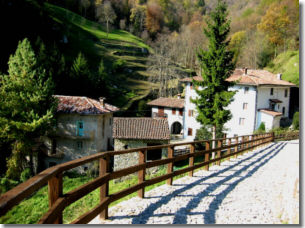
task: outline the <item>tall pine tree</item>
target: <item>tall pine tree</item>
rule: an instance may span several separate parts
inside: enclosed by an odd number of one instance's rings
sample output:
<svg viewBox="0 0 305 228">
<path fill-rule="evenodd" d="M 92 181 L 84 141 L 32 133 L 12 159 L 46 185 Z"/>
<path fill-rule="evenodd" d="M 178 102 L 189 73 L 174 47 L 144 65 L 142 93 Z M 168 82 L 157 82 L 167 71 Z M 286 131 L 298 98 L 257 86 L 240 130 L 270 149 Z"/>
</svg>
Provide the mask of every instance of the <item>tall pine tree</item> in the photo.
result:
<svg viewBox="0 0 305 228">
<path fill-rule="evenodd" d="M 193 81 L 198 97 L 191 101 L 195 103 L 198 114 L 197 119 L 201 124 L 212 128 L 213 140 L 216 136 L 216 128 L 224 125 L 231 117 L 230 111 L 226 108 L 233 99 L 235 92 L 231 91 L 227 89 L 234 84 L 225 80 L 231 75 L 235 68 L 235 64 L 233 61 L 234 53 L 228 49 L 229 41 L 227 38 L 230 30 L 230 22 L 227 18 L 228 15 L 227 10 L 227 6 L 222 0 L 218 0 L 218 3 L 216 7 L 210 14 L 206 22 L 208 27 L 203 31 L 209 41 L 208 50 L 199 49 L 198 54 L 198 59 L 200 63 L 202 79 L 202 81 Z M 215 143 L 213 143 L 213 147 L 215 147 Z M 199 89 L 200 87 L 204 89 Z"/>
<path fill-rule="evenodd" d="M 40 68 L 37 62 L 36 57 L 29 40 L 25 39 L 19 43 L 17 49 L 14 55 L 10 56 L 8 64 L 8 75 L 0 75 L 0 82 L 0 137 L 13 141 L 13 150 L 8 162 L 7 176 L 11 178 L 18 179 L 23 169 L 28 165 L 33 171 L 33 156 L 32 147 L 34 143 L 34 139 L 44 135 L 52 122 L 55 109 L 55 102 L 52 96 L 54 86 L 51 77 L 47 77 L 44 69 Z M 30 156 L 30 162 L 27 163 L 26 156 Z"/>
</svg>

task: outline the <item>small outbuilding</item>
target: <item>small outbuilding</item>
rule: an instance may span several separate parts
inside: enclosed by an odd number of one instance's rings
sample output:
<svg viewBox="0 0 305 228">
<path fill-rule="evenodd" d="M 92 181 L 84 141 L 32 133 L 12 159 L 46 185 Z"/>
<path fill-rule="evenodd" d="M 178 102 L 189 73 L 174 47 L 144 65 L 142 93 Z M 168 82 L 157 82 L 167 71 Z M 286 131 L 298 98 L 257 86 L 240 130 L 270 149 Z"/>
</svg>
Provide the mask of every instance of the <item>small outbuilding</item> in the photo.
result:
<svg viewBox="0 0 305 228">
<path fill-rule="evenodd" d="M 115 151 L 134 148 L 139 148 L 149 146 L 153 146 L 165 144 L 169 144 L 170 137 L 170 133 L 167 119 L 163 118 L 114 118 L 113 123 L 113 129 L 114 149 Z M 138 152 L 134 152 L 136 153 L 132 153 L 114 156 L 114 160 L 113 169 L 118 170 L 138 164 L 139 158 Z M 146 156 L 146 160 L 149 161 L 160 159 L 168 153 L 166 148 L 162 149 L 152 150 L 148 151 Z"/>
</svg>

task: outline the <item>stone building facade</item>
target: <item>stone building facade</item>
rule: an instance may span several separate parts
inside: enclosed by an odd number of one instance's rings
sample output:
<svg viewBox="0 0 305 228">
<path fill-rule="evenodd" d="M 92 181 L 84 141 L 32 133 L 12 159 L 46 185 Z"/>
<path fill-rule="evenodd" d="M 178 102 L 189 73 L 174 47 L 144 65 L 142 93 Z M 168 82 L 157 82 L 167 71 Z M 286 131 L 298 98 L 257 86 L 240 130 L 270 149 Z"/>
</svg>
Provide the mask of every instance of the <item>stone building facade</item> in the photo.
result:
<svg viewBox="0 0 305 228">
<path fill-rule="evenodd" d="M 56 127 L 54 127 L 54 131 L 44 138 L 44 144 L 46 148 L 46 152 L 43 159 L 45 168 L 96 153 L 113 149 L 112 131 L 113 119 L 113 113 L 119 110 L 118 108 L 104 102 L 104 98 L 100 98 L 99 101 L 85 97 L 71 96 L 61 96 L 57 95 L 55 96 L 58 100 L 58 104 L 56 116 Z M 77 171 L 84 172 L 88 170 L 90 164 L 77 168 Z"/>
</svg>

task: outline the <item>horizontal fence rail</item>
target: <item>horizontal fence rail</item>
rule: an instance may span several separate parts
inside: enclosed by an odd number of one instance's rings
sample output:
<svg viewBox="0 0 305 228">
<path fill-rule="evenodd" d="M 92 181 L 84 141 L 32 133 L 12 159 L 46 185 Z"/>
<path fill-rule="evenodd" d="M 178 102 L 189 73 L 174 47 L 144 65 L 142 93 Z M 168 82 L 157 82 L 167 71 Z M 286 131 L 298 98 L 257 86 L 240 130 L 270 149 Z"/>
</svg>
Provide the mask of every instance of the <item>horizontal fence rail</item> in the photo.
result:
<svg viewBox="0 0 305 228">
<path fill-rule="evenodd" d="M 144 198 L 145 188 L 146 187 L 166 180 L 167 184 L 171 185 L 174 177 L 186 173 L 192 176 L 195 169 L 203 167 L 208 170 L 210 164 L 220 164 L 223 159 L 228 159 L 232 156 L 237 157 L 237 155 L 274 141 L 276 139 L 291 139 L 299 137 L 297 132 L 289 135 L 280 135 L 275 137 L 273 133 L 260 134 L 241 136 L 211 140 L 206 140 L 146 147 L 130 149 L 118 151 L 111 151 L 99 153 L 54 166 L 47 169 L 7 192 L 0 197 L 0 216 L 4 215 L 13 207 L 39 189 L 44 185 L 48 184 L 49 209 L 38 222 L 41 224 L 59 224 L 63 222 L 62 218 L 64 209 L 71 204 L 85 196 L 96 189 L 100 187 L 100 203 L 94 208 L 71 223 L 74 224 L 84 224 L 89 222 L 98 215 L 103 219 L 108 218 L 108 208 L 109 204 L 132 193 L 137 192 L 139 197 Z M 93 161 L 99 161 L 99 176 L 93 180 L 67 193 L 63 194 L 63 172 Z M 115 155 L 119 155 L 138 152 L 139 156 L 138 164 L 130 167 L 115 171 L 110 171 L 110 164 L 111 158 Z M 138 184 L 122 190 L 113 194 L 109 194 L 109 181 L 115 179 L 123 177 L 138 172 Z M 145 178 L 146 169 L 167 164 L 167 173 L 163 175 L 147 180 Z M 167 148 L 167 158 L 151 161 L 146 161 L 147 151 L 159 149 Z M 173 169 L 175 162 L 189 159 L 189 166 L 178 170 Z M 194 165 L 194 159 L 199 156 L 203 156 L 204 160 Z M 178 146 L 185 146 L 186 149 L 174 149 Z M 215 141 L 215 148 L 212 148 L 212 141 Z"/>
</svg>

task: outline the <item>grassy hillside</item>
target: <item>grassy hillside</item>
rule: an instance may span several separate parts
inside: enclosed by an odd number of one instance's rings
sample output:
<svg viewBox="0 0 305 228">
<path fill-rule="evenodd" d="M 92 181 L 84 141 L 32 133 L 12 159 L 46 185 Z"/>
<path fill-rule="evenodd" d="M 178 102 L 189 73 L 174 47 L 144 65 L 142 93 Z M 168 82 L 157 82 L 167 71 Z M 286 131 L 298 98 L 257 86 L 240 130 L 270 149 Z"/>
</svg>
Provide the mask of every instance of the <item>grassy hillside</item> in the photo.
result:
<svg viewBox="0 0 305 228">
<path fill-rule="evenodd" d="M 271 72 L 276 73 L 282 73 L 282 79 L 286 80 L 290 82 L 294 83 L 299 86 L 299 51 L 288 51 L 283 53 L 282 53 L 275 58 L 265 69 Z"/>
<path fill-rule="evenodd" d="M 45 9 L 53 20 L 57 23 L 59 28 L 62 28 L 62 35 L 66 37 L 68 42 L 66 44 L 62 44 L 65 55 L 71 62 L 80 51 L 84 53 L 89 63 L 91 68 L 97 68 L 101 58 L 105 61 L 106 66 L 111 66 L 113 62 L 118 61 L 122 64 L 120 72 L 110 76 L 111 83 L 113 87 L 120 95 L 110 99 L 112 103 L 123 109 L 128 109 L 134 101 L 141 99 L 147 96 L 151 87 L 155 86 L 147 81 L 146 64 L 148 54 L 152 51 L 150 47 L 144 43 L 141 39 L 123 30 L 113 30 L 107 35 L 105 28 L 101 25 L 86 19 L 75 13 L 63 8 L 51 4 L 45 3 Z"/>
</svg>

